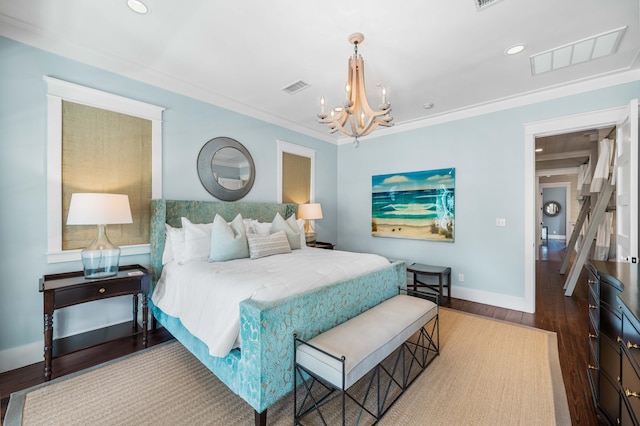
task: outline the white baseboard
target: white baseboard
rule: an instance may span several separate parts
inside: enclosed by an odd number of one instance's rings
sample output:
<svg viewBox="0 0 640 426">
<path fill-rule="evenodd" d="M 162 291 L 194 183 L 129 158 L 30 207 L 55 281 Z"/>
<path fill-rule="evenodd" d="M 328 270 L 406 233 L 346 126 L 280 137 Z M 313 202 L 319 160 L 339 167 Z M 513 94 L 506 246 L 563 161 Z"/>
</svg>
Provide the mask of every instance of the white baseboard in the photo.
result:
<svg viewBox="0 0 640 426">
<path fill-rule="evenodd" d="M 563 235 L 556 234 L 552 235 L 548 235 L 549 240 L 550 239 L 559 240 L 566 240 L 566 235 Z"/>
<path fill-rule="evenodd" d="M 517 297 L 494 293 L 457 286 L 452 286 L 452 297 L 478 303 L 486 304 L 507 309 L 515 310 L 523 312 L 528 312 L 525 307 L 525 302 L 524 297 Z"/>
<path fill-rule="evenodd" d="M 8 371 L 43 361 L 44 359 L 44 353 L 42 340 L 28 344 L 0 351 L 0 373 Z"/>
<path fill-rule="evenodd" d="M 517 297 L 472 289 L 466 287 L 456 286 L 451 282 L 451 296 L 456 298 L 478 303 L 490 305 L 507 309 L 515 310 L 523 312 L 534 313 L 527 310 L 524 297 Z M 413 282 L 413 274 L 407 272 L 407 285 L 410 286 Z M 433 284 L 438 284 L 434 280 Z"/>
<path fill-rule="evenodd" d="M 35 342 L 20 346 L 0 351 L 0 373 L 19 368 L 36 363 L 44 361 L 44 352 L 43 341 L 42 339 Z M 91 328 L 74 329 L 62 335 L 57 335 L 54 330 L 54 339 L 64 337 L 89 331 L 99 328 L 118 324 L 131 320 L 130 314 L 126 312 L 126 315 L 115 317 L 108 323 L 100 323 Z M 153 316 L 149 309 L 148 328 L 150 328 Z M 138 317 L 138 323 L 141 324 L 142 314 L 139 310 Z M 128 308 L 131 305 L 127 304 Z"/>
</svg>

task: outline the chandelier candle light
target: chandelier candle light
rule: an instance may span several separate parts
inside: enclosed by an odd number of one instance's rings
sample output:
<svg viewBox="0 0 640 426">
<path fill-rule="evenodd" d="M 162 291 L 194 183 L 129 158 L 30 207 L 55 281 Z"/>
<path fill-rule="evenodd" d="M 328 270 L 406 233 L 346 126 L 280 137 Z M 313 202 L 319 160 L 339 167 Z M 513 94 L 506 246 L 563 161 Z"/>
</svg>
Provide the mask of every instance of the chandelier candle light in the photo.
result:
<svg viewBox="0 0 640 426">
<path fill-rule="evenodd" d="M 86 279 L 94 279 L 115 276 L 118 272 L 119 266 L 120 248 L 109 241 L 106 232 L 106 224 L 122 224 L 133 223 L 128 195 L 118 194 L 92 193 L 72 193 L 66 225 L 97 225 L 97 235 L 94 241 L 86 248 L 80 251 L 84 269 L 84 275 Z"/>
<path fill-rule="evenodd" d="M 364 41 L 364 35 L 360 33 L 354 33 L 349 36 L 348 41 L 354 45 L 354 55 L 348 60 L 348 79 L 346 85 L 346 97 L 342 107 L 332 108 L 329 113 L 325 113 L 325 100 L 323 95 L 320 100 L 321 111 L 317 115 L 319 123 L 328 124 L 331 134 L 339 130 L 346 135 L 355 138 L 353 146 L 358 147 L 359 143 L 358 138 L 368 135 L 380 125 L 387 127 L 394 126 L 391 122 L 393 118 L 390 114 L 391 108 L 386 87 L 382 86 L 381 91 L 382 101 L 378 107 L 379 111 L 374 111 L 369 105 L 366 94 L 364 74 L 364 60 L 358 53 L 358 45 Z"/>
</svg>

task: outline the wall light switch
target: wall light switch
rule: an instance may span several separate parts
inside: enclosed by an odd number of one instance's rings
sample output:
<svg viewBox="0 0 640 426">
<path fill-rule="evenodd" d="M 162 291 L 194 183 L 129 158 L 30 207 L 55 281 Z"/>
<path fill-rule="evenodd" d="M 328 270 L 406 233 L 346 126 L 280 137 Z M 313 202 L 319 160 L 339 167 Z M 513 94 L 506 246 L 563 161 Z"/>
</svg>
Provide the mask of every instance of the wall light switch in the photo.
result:
<svg viewBox="0 0 640 426">
<path fill-rule="evenodd" d="M 496 226 L 501 227 L 505 227 L 506 225 L 506 219 L 504 218 L 496 218 Z"/>
</svg>

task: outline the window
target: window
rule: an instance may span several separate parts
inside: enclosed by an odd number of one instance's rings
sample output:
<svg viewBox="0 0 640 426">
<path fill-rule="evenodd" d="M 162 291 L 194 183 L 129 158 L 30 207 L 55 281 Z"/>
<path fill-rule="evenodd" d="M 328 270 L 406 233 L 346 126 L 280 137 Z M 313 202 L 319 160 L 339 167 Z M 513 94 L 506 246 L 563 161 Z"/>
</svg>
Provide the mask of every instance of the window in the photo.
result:
<svg viewBox="0 0 640 426">
<path fill-rule="evenodd" d="M 282 141 L 278 141 L 278 202 L 301 204 L 314 202 L 315 198 L 315 150 L 286 142 Z"/>
<path fill-rule="evenodd" d="M 66 228 L 65 223 L 71 192 L 103 192 L 124 193 L 129 195 L 134 224 L 121 226 L 110 230 L 110 237 L 121 247 L 123 256 L 149 252 L 149 231 L 150 199 L 162 197 L 162 159 L 161 154 L 162 132 L 162 108 L 52 78 L 45 77 L 48 88 L 48 138 L 47 171 L 48 262 L 62 262 L 80 259 L 80 248 L 89 244 L 95 235 L 95 230 L 79 226 Z"/>
</svg>

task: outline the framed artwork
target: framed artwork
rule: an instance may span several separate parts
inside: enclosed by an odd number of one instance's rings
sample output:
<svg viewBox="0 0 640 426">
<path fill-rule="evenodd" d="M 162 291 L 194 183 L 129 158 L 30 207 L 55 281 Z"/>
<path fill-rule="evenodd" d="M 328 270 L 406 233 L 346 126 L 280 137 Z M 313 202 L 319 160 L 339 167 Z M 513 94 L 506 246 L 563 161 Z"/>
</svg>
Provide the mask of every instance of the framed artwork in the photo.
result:
<svg viewBox="0 0 640 426">
<path fill-rule="evenodd" d="M 450 242 L 454 242 L 455 184 L 455 168 L 442 169 L 372 176 L 372 237 L 387 237 Z"/>
</svg>

